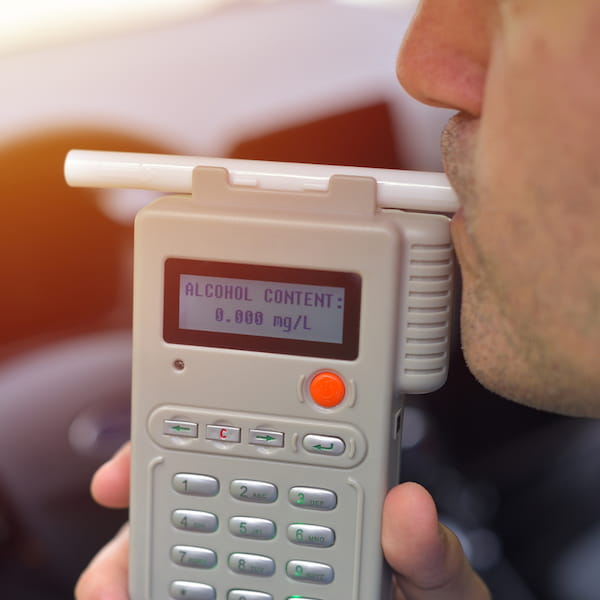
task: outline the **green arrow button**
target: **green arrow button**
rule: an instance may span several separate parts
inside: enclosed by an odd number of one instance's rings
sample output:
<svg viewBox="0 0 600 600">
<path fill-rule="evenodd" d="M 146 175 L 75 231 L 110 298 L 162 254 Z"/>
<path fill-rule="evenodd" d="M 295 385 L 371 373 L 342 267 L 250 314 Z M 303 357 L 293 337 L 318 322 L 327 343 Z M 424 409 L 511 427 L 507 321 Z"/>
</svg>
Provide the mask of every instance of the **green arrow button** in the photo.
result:
<svg viewBox="0 0 600 600">
<path fill-rule="evenodd" d="M 320 444 L 313 446 L 316 449 L 320 451 L 328 451 L 333 450 L 334 446 L 334 444 L 332 443 L 328 446 L 324 446 L 321 444 Z"/>
</svg>

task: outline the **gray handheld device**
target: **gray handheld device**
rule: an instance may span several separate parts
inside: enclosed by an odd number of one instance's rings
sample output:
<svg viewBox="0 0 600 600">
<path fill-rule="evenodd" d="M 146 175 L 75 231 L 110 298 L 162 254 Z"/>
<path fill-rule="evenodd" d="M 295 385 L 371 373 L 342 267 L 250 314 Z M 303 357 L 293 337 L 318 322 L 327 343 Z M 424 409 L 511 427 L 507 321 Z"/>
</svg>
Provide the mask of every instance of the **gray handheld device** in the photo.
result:
<svg viewBox="0 0 600 600">
<path fill-rule="evenodd" d="M 417 185 L 397 185 L 392 191 L 394 208 L 381 207 L 381 191 L 394 172 L 299 165 L 191 158 L 186 170 L 192 193 L 162 197 L 139 212 L 135 226 L 130 579 L 130 595 L 133 600 L 386 600 L 391 597 L 390 578 L 380 547 L 382 503 L 387 492 L 398 480 L 402 395 L 436 390 L 446 379 L 452 296 L 453 257 L 447 218 L 429 207 L 420 213 L 418 197 L 440 194 L 440 179 L 424 175 Z M 148 174 L 159 163 L 148 156 L 130 161 L 141 180 L 112 175 L 114 186 L 149 187 Z M 99 181 L 76 175 L 90 153 L 71 154 L 69 180 L 76 185 L 106 185 L 110 175 Z M 105 166 L 118 155 L 93 156 Z M 449 207 L 454 200 L 442 181 Z M 409 176 L 395 173 L 398 182 Z"/>
</svg>

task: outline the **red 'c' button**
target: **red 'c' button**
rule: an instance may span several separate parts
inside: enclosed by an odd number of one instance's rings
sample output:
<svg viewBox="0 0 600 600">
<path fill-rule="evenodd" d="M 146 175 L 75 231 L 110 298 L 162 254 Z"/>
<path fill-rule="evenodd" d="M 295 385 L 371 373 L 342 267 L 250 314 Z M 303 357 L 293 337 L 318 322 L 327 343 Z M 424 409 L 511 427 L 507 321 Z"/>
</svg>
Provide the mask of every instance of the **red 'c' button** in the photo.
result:
<svg viewBox="0 0 600 600">
<path fill-rule="evenodd" d="M 326 408 L 332 408 L 338 405 L 343 401 L 345 394 L 345 384 L 340 376 L 331 372 L 321 372 L 314 376 L 310 384 L 309 388 L 311 396 L 315 403 L 320 406 Z"/>
</svg>

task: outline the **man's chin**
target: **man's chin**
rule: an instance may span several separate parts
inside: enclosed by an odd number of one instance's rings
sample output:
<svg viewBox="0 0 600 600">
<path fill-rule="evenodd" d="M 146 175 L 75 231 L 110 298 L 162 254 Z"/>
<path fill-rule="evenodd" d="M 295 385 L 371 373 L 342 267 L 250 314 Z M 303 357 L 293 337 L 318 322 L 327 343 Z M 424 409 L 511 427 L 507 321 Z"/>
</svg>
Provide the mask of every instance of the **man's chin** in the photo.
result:
<svg viewBox="0 0 600 600">
<path fill-rule="evenodd" d="M 471 326 L 463 325 L 463 352 L 468 368 L 481 385 L 490 391 L 504 398 L 535 409 L 576 417 L 600 417 L 600 402 L 597 391 L 590 382 L 589 385 L 563 365 L 553 364 L 551 358 L 545 354 L 519 348 L 499 334 L 501 329 L 493 333 L 478 338 L 464 331 Z M 465 314 L 460 319 L 464 322 L 467 318 Z"/>
<path fill-rule="evenodd" d="M 516 325 L 514 315 L 504 316 L 509 308 L 502 308 L 481 270 L 474 272 L 461 265 L 463 284 L 461 308 L 461 340 L 466 364 L 473 375 L 485 388 L 507 399 L 538 409 L 573 416 L 600 417 L 600 375 L 586 374 L 580 366 L 563 353 L 561 348 L 548 342 Z"/>
</svg>

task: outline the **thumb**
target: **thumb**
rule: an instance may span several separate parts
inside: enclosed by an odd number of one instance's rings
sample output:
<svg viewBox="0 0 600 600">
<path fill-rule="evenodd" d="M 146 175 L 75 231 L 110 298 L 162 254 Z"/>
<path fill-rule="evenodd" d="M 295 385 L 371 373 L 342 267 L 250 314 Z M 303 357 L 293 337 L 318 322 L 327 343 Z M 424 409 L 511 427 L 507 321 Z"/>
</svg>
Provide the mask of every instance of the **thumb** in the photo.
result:
<svg viewBox="0 0 600 600">
<path fill-rule="evenodd" d="M 406 483 L 396 487 L 389 492 L 384 505 L 382 543 L 386 558 L 394 571 L 395 600 L 490 600 L 491 596 L 486 586 L 470 566 L 456 537 L 449 529 L 439 523 L 434 501 L 426 490 L 418 484 Z"/>
</svg>

